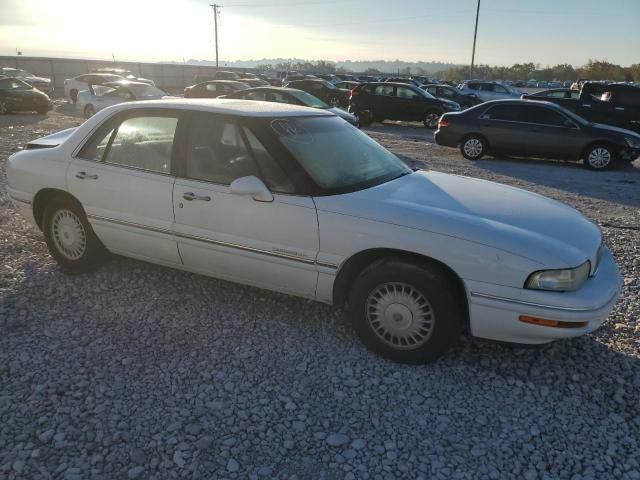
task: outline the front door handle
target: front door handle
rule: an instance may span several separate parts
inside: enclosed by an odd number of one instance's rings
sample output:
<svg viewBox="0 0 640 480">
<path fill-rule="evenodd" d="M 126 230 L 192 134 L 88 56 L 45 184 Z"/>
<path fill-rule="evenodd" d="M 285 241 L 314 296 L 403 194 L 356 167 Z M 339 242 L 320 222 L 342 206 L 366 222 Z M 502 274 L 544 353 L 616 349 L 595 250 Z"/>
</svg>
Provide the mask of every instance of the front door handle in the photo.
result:
<svg viewBox="0 0 640 480">
<path fill-rule="evenodd" d="M 198 200 L 208 202 L 212 199 L 208 196 L 203 196 L 194 194 L 196 193 L 191 192 L 187 192 L 183 194 L 183 199 L 190 201 Z"/>
<path fill-rule="evenodd" d="M 98 179 L 98 175 L 96 174 L 88 174 L 85 172 L 83 171 L 79 171 L 81 172 L 77 172 L 75 176 L 79 179 L 94 179 L 92 180 Z"/>
</svg>

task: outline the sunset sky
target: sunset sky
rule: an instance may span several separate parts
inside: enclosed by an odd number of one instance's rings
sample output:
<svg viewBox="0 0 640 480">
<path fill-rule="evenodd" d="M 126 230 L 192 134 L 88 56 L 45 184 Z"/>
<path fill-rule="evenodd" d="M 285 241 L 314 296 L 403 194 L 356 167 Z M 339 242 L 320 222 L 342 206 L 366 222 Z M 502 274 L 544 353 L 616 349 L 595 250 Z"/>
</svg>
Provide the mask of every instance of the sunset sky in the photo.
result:
<svg viewBox="0 0 640 480">
<path fill-rule="evenodd" d="M 469 64 L 477 0 L 393 0 L 220 0 L 220 56 L 222 60 L 271 58 L 275 57 L 336 60 L 397 59 L 408 61 L 442 61 Z M 119 60 L 151 61 L 214 58 L 212 10 L 207 0 L 59 0 L 0 0 L 0 54 L 11 55 L 18 49 L 28 56 L 54 56 L 107 59 L 113 54 Z M 640 0 L 618 0 L 609 3 L 597 0 L 482 0 L 476 62 L 507 65 L 528 61 L 548 65 L 559 63 L 583 64 L 591 57 L 625 65 L 640 62 Z"/>
</svg>

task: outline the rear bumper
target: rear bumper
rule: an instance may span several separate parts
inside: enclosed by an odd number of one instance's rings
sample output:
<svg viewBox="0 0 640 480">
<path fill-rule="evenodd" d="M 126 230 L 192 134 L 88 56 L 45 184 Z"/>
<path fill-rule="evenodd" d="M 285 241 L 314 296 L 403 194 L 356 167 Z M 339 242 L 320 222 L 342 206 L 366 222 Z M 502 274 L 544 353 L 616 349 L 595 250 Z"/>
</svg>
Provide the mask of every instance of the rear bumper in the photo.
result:
<svg viewBox="0 0 640 480">
<path fill-rule="evenodd" d="M 622 281 L 619 271 L 611 253 L 608 249 L 603 256 L 599 269 L 595 276 L 590 278 L 580 290 L 573 292 L 543 292 L 501 287 L 479 282 L 468 282 L 470 323 L 472 335 L 483 338 L 522 344 L 541 344 L 564 338 L 576 337 L 594 331 L 602 325 L 617 301 Z M 525 316 L 571 323 L 582 322 L 580 327 L 570 328 L 563 328 L 535 325 L 521 321 L 520 316 Z"/>
<path fill-rule="evenodd" d="M 451 132 L 448 127 L 444 129 L 440 128 L 435 132 L 434 137 L 436 144 L 443 146 L 450 147 L 457 147 L 459 143 L 459 136 Z"/>
</svg>

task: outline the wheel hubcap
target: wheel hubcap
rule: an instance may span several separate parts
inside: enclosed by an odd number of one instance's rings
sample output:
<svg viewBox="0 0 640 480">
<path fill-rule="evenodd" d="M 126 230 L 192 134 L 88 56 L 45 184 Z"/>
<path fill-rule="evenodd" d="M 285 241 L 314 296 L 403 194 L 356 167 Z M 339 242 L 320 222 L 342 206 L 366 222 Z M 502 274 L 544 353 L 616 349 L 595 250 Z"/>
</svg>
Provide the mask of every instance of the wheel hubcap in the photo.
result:
<svg viewBox="0 0 640 480">
<path fill-rule="evenodd" d="M 430 127 L 434 127 L 437 126 L 438 121 L 440 117 L 436 114 L 430 114 L 428 115 L 427 115 L 425 120 L 425 124 Z"/>
<path fill-rule="evenodd" d="M 605 148 L 597 148 L 592 150 L 588 158 L 589 164 L 595 168 L 604 168 L 610 163 L 611 159 L 611 153 Z"/>
<path fill-rule="evenodd" d="M 466 141 L 463 148 L 466 155 L 473 158 L 478 157 L 482 152 L 483 147 L 481 141 L 477 139 L 473 138 Z"/>
<path fill-rule="evenodd" d="M 86 236 L 84 228 L 80 220 L 77 215 L 69 210 L 60 210 L 54 215 L 51 226 L 51 232 L 55 245 L 60 253 L 69 260 L 76 260 L 82 257 L 86 249 Z"/>
<path fill-rule="evenodd" d="M 366 313 L 369 324 L 380 340 L 395 349 L 408 350 L 419 348 L 429 340 L 432 334 L 435 320 L 432 308 L 427 299 L 417 290 L 413 286 L 403 283 L 394 282 L 381 285 L 372 291 L 366 302 Z"/>
</svg>

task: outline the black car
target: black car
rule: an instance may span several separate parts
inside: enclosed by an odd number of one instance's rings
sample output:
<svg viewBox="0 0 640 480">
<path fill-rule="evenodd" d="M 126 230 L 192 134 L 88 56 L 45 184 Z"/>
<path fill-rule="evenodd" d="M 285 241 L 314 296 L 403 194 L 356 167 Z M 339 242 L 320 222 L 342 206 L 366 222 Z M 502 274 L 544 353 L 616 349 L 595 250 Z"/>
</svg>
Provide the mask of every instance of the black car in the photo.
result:
<svg viewBox="0 0 640 480">
<path fill-rule="evenodd" d="M 359 85 L 351 91 L 349 111 L 359 117 L 360 125 L 366 125 L 375 121 L 380 122 L 387 120 L 422 121 L 426 128 L 433 129 L 437 128 L 438 120 L 443 113 L 457 111 L 461 109 L 460 105 L 449 100 L 437 99 L 425 91 L 413 85 L 400 83 L 376 82 Z"/>
<path fill-rule="evenodd" d="M 549 102 L 526 100 L 499 100 L 485 103 L 462 112 L 442 115 L 435 138 L 437 144 L 450 147 L 459 147 L 463 156 L 471 160 L 478 160 L 487 152 L 502 152 L 515 155 L 570 160 L 584 159 L 585 167 L 596 170 L 602 170 L 612 166 L 617 161 L 634 161 L 640 154 L 640 135 L 628 130 L 610 126 L 591 123 L 560 106 Z"/>
<path fill-rule="evenodd" d="M 462 93 L 456 88 L 448 85 L 438 84 L 426 84 L 419 87 L 435 97 L 452 101 L 458 103 L 461 107 L 463 109 L 469 108 L 478 104 L 483 103 L 476 94 L 466 94 Z"/>
<path fill-rule="evenodd" d="M 337 88 L 336 86 L 326 80 L 318 79 L 305 79 L 288 82 L 284 86 L 305 91 L 331 105 L 335 107 L 347 107 L 350 90 Z"/>
<path fill-rule="evenodd" d="M 522 95 L 521 99 L 531 100 L 550 101 L 566 108 L 570 110 L 574 110 L 574 102 L 580 98 L 580 92 L 569 88 L 557 88 L 555 89 L 545 90 L 535 93 Z"/>
<path fill-rule="evenodd" d="M 342 118 L 353 125 L 358 127 L 358 120 L 355 116 L 340 108 L 331 106 L 320 99 L 304 91 L 296 89 L 281 87 L 258 87 L 240 91 L 220 98 L 229 98 L 289 104 L 321 109 L 332 113 Z"/>
<path fill-rule="evenodd" d="M 8 77 L 2 77 L 0 80 L 0 114 L 4 114 L 14 111 L 35 111 L 41 114 L 45 114 L 52 109 L 52 103 L 48 95 L 34 87 L 19 79 Z"/>
<path fill-rule="evenodd" d="M 228 80 L 212 80 L 184 88 L 184 98 L 216 98 L 223 95 L 227 95 L 234 92 L 245 89 L 250 88 L 249 85 L 240 81 Z"/>
<path fill-rule="evenodd" d="M 400 83 L 414 85 L 419 87 L 422 83 L 418 80 L 411 78 L 395 77 L 391 77 L 386 79 L 385 78 L 385 82 L 396 83 Z"/>
</svg>

